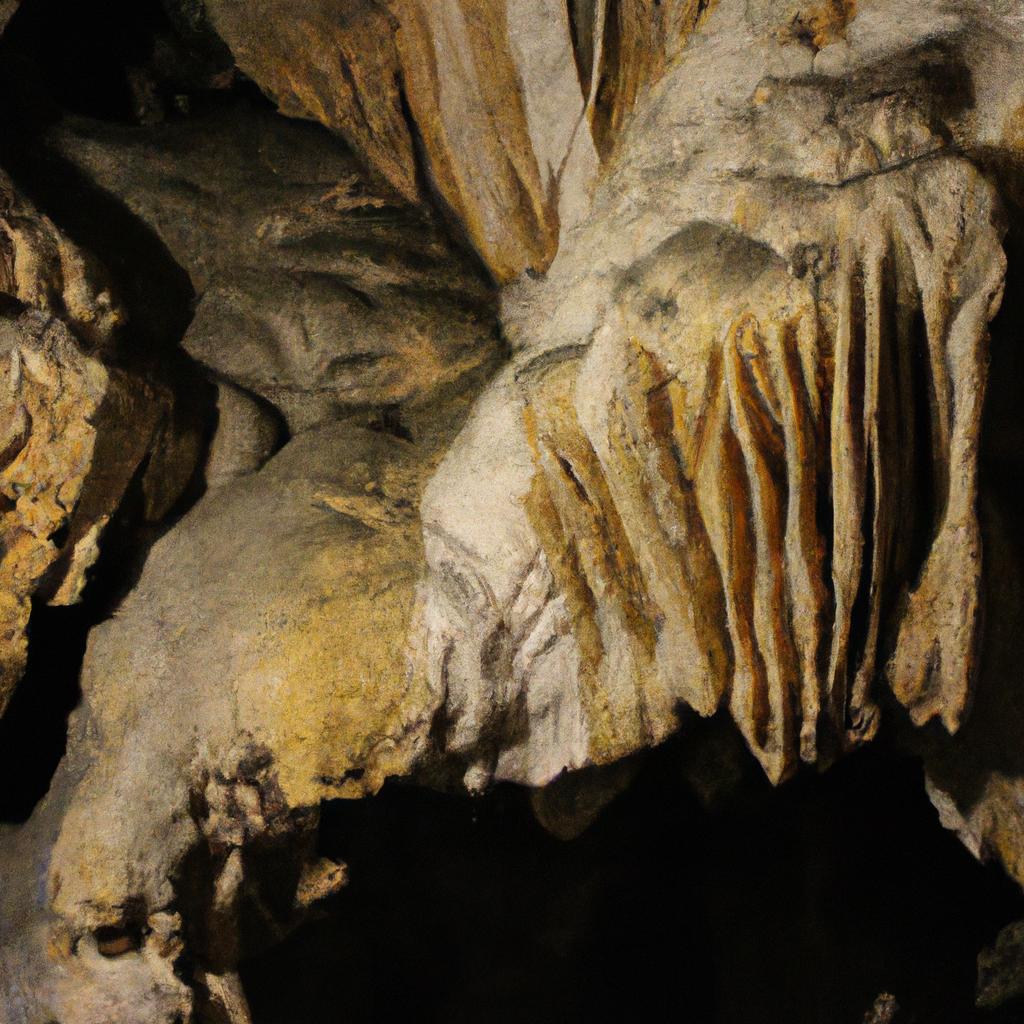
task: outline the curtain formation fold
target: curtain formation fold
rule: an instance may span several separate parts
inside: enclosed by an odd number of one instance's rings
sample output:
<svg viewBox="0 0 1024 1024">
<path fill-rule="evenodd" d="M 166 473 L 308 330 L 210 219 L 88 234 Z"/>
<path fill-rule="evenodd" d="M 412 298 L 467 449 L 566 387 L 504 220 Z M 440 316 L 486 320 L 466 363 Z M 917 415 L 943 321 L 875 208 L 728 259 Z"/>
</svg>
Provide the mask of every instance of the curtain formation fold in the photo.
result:
<svg viewBox="0 0 1024 1024">
<path fill-rule="evenodd" d="M 526 419 L 542 495 L 533 502 L 534 522 L 560 589 L 568 596 L 590 721 L 591 757 L 603 762 L 668 736 L 683 704 L 708 716 L 723 698 L 748 744 L 773 781 L 871 738 L 878 727 L 878 669 L 919 725 L 936 716 L 954 731 L 968 702 L 974 661 L 981 554 L 976 510 L 978 413 L 984 389 L 986 326 L 998 303 L 1004 264 L 991 189 L 968 163 L 939 157 L 836 190 L 817 190 L 816 203 L 826 205 L 835 236 L 808 240 L 829 256 L 825 267 L 799 278 L 776 252 L 728 228 L 697 223 L 675 236 L 628 276 L 611 316 L 577 366 L 564 362 L 525 386 Z"/>
<path fill-rule="evenodd" d="M 370 167 L 406 199 L 418 203 L 432 193 L 441 202 L 499 282 L 509 281 L 525 271 L 543 272 L 559 248 L 559 177 L 574 145 L 592 146 L 608 160 L 638 98 L 668 67 L 712 5 L 708 0 L 555 0 L 539 4 L 526 24 L 520 8 L 509 0 L 315 0 L 296 9 L 284 0 L 207 0 L 212 24 L 234 53 L 239 66 L 290 115 L 314 119 L 342 135 Z M 544 110 L 529 106 L 529 83 L 541 82 L 551 94 Z M 577 129 L 586 122 L 592 137 Z"/>
</svg>

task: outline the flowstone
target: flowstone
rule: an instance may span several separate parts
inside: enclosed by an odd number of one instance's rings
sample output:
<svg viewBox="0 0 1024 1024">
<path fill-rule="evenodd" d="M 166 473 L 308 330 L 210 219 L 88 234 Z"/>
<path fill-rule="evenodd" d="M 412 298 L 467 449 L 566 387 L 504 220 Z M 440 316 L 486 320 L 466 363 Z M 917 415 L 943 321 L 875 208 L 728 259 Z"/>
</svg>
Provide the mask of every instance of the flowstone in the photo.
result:
<svg viewBox="0 0 1024 1024">
<path fill-rule="evenodd" d="M 1018 340 L 1024 166 L 1024 2 L 721 0 L 540 0 L 530 8 L 503 0 L 165 1 L 151 56 L 126 66 L 116 117 L 40 107 L 19 167 L 55 168 L 141 233 L 163 262 L 106 271 L 5 178 L 0 179 L 0 427 L 0 715 L 25 672 L 33 603 L 86 601 L 105 575 L 103 533 L 119 515 L 146 523 L 136 574 L 90 631 L 64 757 L 32 818 L 0 832 L 0 1020 L 5 1024 L 166 1024 L 251 1021 L 239 965 L 289 933 L 348 882 L 348 867 L 317 848 L 324 803 L 372 798 L 388 780 L 474 795 L 501 781 L 531 788 L 537 819 L 559 838 L 577 837 L 632 780 L 641 756 L 700 718 L 713 718 L 736 743 L 704 748 L 722 764 L 690 767 L 695 792 L 716 795 L 740 775 L 744 746 L 773 785 L 888 734 L 923 758 L 937 815 L 979 859 L 993 858 L 1024 885 L 1023 706 L 1016 689 L 1022 598 L 1013 496 L 992 471 L 1002 432 L 986 404 L 991 369 Z M 188 296 L 175 376 L 141 341 L 117 294 L 157 267 L 174 267 Z M 1013 997 L 1018 933 L 1010 928 L 984 962 L 983 1003 Z M 203 380 L 203 428 L 184 414 Z M 870 1019 L 894 1019 L 896 999 L 881 995 Z"/>
</svg>

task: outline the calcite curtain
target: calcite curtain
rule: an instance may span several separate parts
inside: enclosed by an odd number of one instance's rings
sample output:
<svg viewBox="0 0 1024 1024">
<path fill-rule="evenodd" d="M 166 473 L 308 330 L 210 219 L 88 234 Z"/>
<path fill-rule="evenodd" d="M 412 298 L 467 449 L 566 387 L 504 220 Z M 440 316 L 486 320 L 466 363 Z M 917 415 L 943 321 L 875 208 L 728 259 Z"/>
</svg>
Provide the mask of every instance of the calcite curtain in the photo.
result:
<svg viewBox="0 0 1024 1024">
<path fill-rule="evenodd" d="M 550 264 L 559 245 L 559 180 L 574 147 L 595 148 L 607 160 L 639 95 L 665 72 L 710 6 L 708 0 L 579 0 L 569 6 L 549 1 L 529 6 L 509 0 L 317 0 L 298 9 L 279 0 L 215 0 L 207 5 L 213 25 L 232 48 L 241 67 L 275 99 L 284 113 L 316 119 L 341 134 L 398 193 L 415 203 L 435 191 L 499 281 L 509 281 L 525 270 L 542 273 Z"/>
</svg>

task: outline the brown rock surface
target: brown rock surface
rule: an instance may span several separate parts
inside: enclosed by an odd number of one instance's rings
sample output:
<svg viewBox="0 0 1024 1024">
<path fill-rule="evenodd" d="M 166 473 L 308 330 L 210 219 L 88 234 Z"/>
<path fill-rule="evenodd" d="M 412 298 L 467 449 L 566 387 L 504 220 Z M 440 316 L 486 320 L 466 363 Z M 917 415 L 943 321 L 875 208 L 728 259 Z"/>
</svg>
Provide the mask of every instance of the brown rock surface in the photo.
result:
<svg viewBox="0 0 1024 1024">
<path fill-rule="evenodd" d="M 215 488 L 153 548 L 138 585 L 111 620 L 93 631 L 83 671 L 84 706 L 75 713 L 67 763 L 32 827 L 53 830 L 47 899 L 39 908 L 12 874 L 44 851 L 6 859 L 0 973 L 9 989 L 22 986 L 31 1007 L 48 1007 L 65 1022 L 172 1020 L 192 1000 L 186 988 L 167 982 L 181 946 L 160 937 L 178 913 L 209 920 L 208 939 L 191 943 L 203 987 L 228 997 L 239 955 L 261 936 L 241 931 L 242 906 L 277 907 L 280 926 L 344 882 L 344 874 L 316 862 L 311 843 L 321 799 L 371 795 L 389 775 L 409 774 L 428 747 L 431 722 L 443 698 L 407 669 L 406 641 L 423 554 L 414 504 L 445 434 L 429 433 L 417 444 L 343 424 L 332 424 L 294 439 L 260 471 Z M 293 883 L 294 909 L 279 890 L 260 891 L 265 879 L 241 866 L 251 849 L 275 859 Z M 212 902 L 180 874 L 185 858 L 207 858 L 217 894 Z M 56 951 L 41 978 L 39 957 L 48 941 Z M 145 926 L 144 962 L 132 930 Z"/>
<path fill-rule="evenodd" d="M 989 321 L 999 306 L 1005 262 L 997 197 L 975 168 L 944 152 L 911 105 L 863 101 L 843 113 L 844 135 L 812 134 L 753 148 L 749 173 L 731 179 L 712 159 L 676 177 L 663 219 L 649 224 L 664 239 L 635 263 L 601 279 L 600 314 L 584 346 L 557 340 L 545 354 L 524 353 L 515 372 L 498 382 L 431 485 L 424 513 L 433 578 L 425 590 L 431 673 L 445 665 L 450 688 L 463 689 L 459 746 L 490 736 L 495 718 L 525 699 L 538 731 L 520 726 L 516 755 L 507 749 L 483 772 L 544 783 L 563 767 L 612 761 L 669 736 L 684 705 L 709 716 L 723 699 L 772 781 L 873 737 L 878 727 L 876 677 L 883 674 L 917 725 L 936 717 L 953 733 L 965 714 L 975 676 L 980 577 L 977 460 Z M 776 118 L 819 117 L 832 101 L 812 88 L 767 85 L 755 97 L 754 121 L 767 136 Z M 555 288 L 566 317 L 590 316 L 593 263 L 565 251 L 566 269 L 541 288 Z M 453 572 L 478 594 L 477 606 L 449 599 Z M 608 216 L 618 216 L 622 193 L 612 192 Z M 557 316 L 539 324 L 541 337 L 560 326 Z M 884 637 L 897 636 L 888 665 Z M 504 522 L 501 536 L 479 525 Z M 917 398 L 923 376 L 930 399 Z"/>
<path fill-rule="evenodd" d="M 385 181 L 410 202 L 424 200 L 422 178 L 426 172 L 496 277 L 504 281 L 526 269 L 543 270 L 554 256 L 558 233 L 557 198 L 545 180 L 531 138 L 505 0 L 488 0 L 484 3 L 363 0 L 343 7 L 329 0 L 317 0 L 299 7 L 268 0 L 256 6 L 231 0 L 216 0 L 208 5 L 213 25 L 232 49 L 241 68 L 267 90 L 285 113 L 314 118 L 343 135 Z M 541 16 L 531 29 L 552 35 L 562 31 L 562 46 L 568 46 L 568 24 L 563 12 L 562 24 Z M 576 109 L 563 112 L 570 122 L 579 118 L 583 98 L 577 86 Z M 415 146 L 422 144 L 427 167 L 420 169 Z"/>
<path fill-rule="evenodd" d="M 422 404 L 493 359 L 497 350 L 495 294 L 471 256 L 456 251 L 433 219 L 369 182 L 344 148 L 311 126 L 294 124 L 244 103 L 226 104 L 190 121 L 135 130 L 88 122 L 71 123 L 53 132 L 52 145 L 151 226 L 189 275 L 200 300 L 184 341 L 185 350 L 213 374 L 279 408 L 292 431 L 363 409 Z"/>
<path fill-rule="evenodd" d="M 740 783 L 744 743 L 773 785 L 869 742 L 881 728 L 924 758 L 931 801 L 977 859 L 994 859 L 1024 885 L 1024 705 L 1018 694 L 1022 610 L 1017 485 L 1021 442 L 1016 375 L 989 375 L 1019 342 L 1024 6 L 1019 0 L 702 1 L 284 0 L 166 0 L 174 24 L 210 24 L 281 115 L 212 63 L 172 110 L 135 104 L 136 125 L 45 113 L 30 140 L 155 239 L 195 291 L 182 346 L 217 390 L 209 450 L 175 423 L 185 391 L 115 336 L 122 315 L 97 267 L 50 222 L 0 182 L 0 385 L 0 709 L 22 670 L 31 601 L 79 598 L 101 534 L 135 478 L 151 521 L 166 513 L 202 453 L 207 491 L 150 549 L 136 584 L 90 632 L 65 758 L 31 820 L 0 835 L 0 1019 L 18 1024 L 168 1024 L 251 1019 L 238 965 L 348 883 L 349 870 L 316 850 L 322 803 L 374 797 L 389 777 L 480 793 L 497 781 L 530 787 L 534 814 L 556 836 L 576 838 L 633 779 L 639 755 L 706 717 L 730 742 L 704 742 L 686 771 L 709 808 Z M 164 52 L 123 70 L 128 98 L 171 87 L 155 70 Z M 986 962 L 1015 992 L 1016 932 Z M 892 1018 L 896 999 L 881 996 L 868 1017 Z M 983 432 L 990 384 L 1004 396 Z"/>
<path fill-rule="evenodd" d="M 7 177 L 0 171 L 0 294 L 15 298 L 25 305 L 66 320 L 74 332 L 93 349 L 110 348 L 114 333 L 125 317 L 111 294 L 104 272 L 91 258 L 59 231 L 51 221 L 36 210 L 19 194 Z"/>
<path fill-rule="evenodd" d="M 139 466 L 154 445 L 158 424 L 168 398 L 121 372 L 106 369 L 101 362 L 83 353 L 63 322 L 34 311 L 0 323 L 2 353 L 4 448 L 0 485 L 5 508 L 0 518 L 3 640 L 0 661 L 0 711 L 5 706 L 25 667 L 31 599 L 40 595 L 55 604 L 74 603 L 81 596 L 87 573 L 98 555 L 99 538 Z"/>
<path fill-rule="evenodd" d="M 25 670 L 28 625 L 33 597 L 55 604 L 74 604 L 81 596 L 89 571 L 98 557 L 100 538 L 135 474 L 153 452 L 155 472 L 145 487 L 148 513 L 156 519 L 175 501 L 191 471 L 189 445 L 177 452 L 170 391 L 132 372 L 109 365 L 123 316 L 96 264 L 17 194 L 7 179 L 0 179 L 0 293 L 7 305 L 0 321 L 3 449 L 0 470 L 2 554 L 0 558 L 0 714 Z"/>
<path fill-rule="evenodd" d="M 17 8 L 19 0 L 3 0 L 0 3 L 0 32 L 4 29 L 7 23 Z"/>
</svg>

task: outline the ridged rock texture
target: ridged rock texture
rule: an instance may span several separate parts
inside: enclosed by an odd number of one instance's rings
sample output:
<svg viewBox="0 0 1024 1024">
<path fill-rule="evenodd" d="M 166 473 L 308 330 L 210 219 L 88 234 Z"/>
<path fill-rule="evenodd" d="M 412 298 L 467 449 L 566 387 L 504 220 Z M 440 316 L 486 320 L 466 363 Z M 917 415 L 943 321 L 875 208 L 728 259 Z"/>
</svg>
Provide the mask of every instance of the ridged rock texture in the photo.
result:
<svg viewBox="0 0 1024 1024">
<path fill-rule="evenodd" d="M 741 731 L 773 781 L 874 736 L 879 720 L 872 690 L 881 674 L 918 725 L 937 717 L 954 732 L 967 705 L 974 672 L 980 566 L 976 462 L 988 322 L 999 304 L 1004 266 L 994 196 L 972 167 L 940 155 L 804 197 L 797 252 L 778 253 L 760 239 L 781 236 L 788 225 L 757 224 L 759 238 L 703 221 L 680 231 L 624 276 L 587 352 L 558 350 L 520 368 L 504 400 L 520 404 L 521 423 L 511 423 L 505 409 L 450 453 L 448 475 L 434 481 L 427 523 L 437 528 L 436 587 L 442 596 L 464 551 L 477 555 L 458 574 L 468 587 L 474 572 L 501 573 L 502 561 L 473 548 L 475 521 L 507 523 L 509 550 L 533 533 L 516 562 L 520 577 L 481 588 L 479 605 L 453 604 L 458 626 L 436 604 L 428 615 L 430 635 L 439 637 L 431 672 L 454 677 L 486 718 L 499 708 L 493 681 L 512 668 L 507 701 L 549 688 L 532 680 L 577 677 L 561 755 L 552 766 L 610 761 L 664 738 L 676 728 L 682 705 L 709 716 L 724 697 Z M 487 478 L 493 430 L 517 432 L 524 462 L 535 464 L 525 493 L 498 493 Z M 445 501 L 450 484 L 476 513 L 467 517 Z M 897 636 L 888 667 L 879 656 L 881 637 Z M 936 404 L 914 399 L 922 385 Z"/>
<path fill-rule="evenodd" d="M 294 7 L 271 0 L 254 5 L 233 0 L 214 0 L 207 4 L 211 25 L 230 46 L 239 64 L 289 115 L 315 119 L 345 137 L 387 184 L 411 202 L 424 198 L 425 187 L 437 193 L 498 281 L 510 281 L 525 270 L 545 271 L 556 253 L 560 229 L 562 180 L 568 166 L 571 176 L 590 173 L 598 153 L 607 158 L 638 98 L 673 62 L 711 5 L 706 0 L 542 2 L 531 7 L 502 0 L 362 0 L 346 5 L 327 0 Z"/>
<path fill-rule="evenodd" d="M 145 1024 L 252 1021 L 239 964 L 285 936 L 349 881 L 346 866 L 322 856 L 316 832 L 327 801 L 372 799 L 390 778 L 466 795 L 503 781 L 532 788 L 537 819 L 558 837 L 576 837 L 632 779 L 639 757 L 699 718 L 717 718 L 775 785 L 810 765 L 821 771 L 883 731 L 924 760 L 938 819 L 1024 886 L 1024 703 L 1019 696 L 1020 548 L 1004 479 L 1020 466 L 1015 427 L 994 422 L 985 398 L 1003 384 L 991 371 L 1018 342 L 1024 197 L 1024 0 L 824 0 L 204 0 L 163 0 L 155 57 L 125 60 L 126 90 L 109 117 L 46 105 L 19 77 L 30 121 L 0 188 L 0 716 L 26 673 L 33 609 L 105 594 L 110 606 L 90 627 L 65 754 L 29 820 L 0 830 L 0 1023 Z M 138 283 L 156 266 L 156 291 L 179 289 L 188 312 L 161 351 Z M 113 217 L 100 260 L 79 241 L 89 204 Z M 31 8 L 0 1 L 0 28 L 17 37 Z M 1011 969 L 982 986 L 989 1002 L 1018 983 Z M 131 565 L 112 565 L 103 544 L 114 528 Z M 1006 932 L 989 961 L 1012 960 L 1016 933 Z M 723 788 L 742 754 L 726 753 L 717 769 Z M 895 1001 L 880 995 L 874 1012 L 893 1020 Z"/>
<path fill-rule="evenodd" d="M 2 554 L 0 558 L 0 712 L 5 707 L 24 670 L 32 597 L 60 606 L 80 600 L 88 572 L 99 555 L 99 539 L 136 474 L 152 456 L 163 477 L 146 488 L 146 515 L 159 520 L 182 490 L 192 469 L 186 462 L 190 445 L 180 451 L 186 464 L 175 466 L 160 457 L 175 447 L 172 393 L 154 380 L 108 362 L 114 357 L 115 332 L 124 318 L 99 267 L 15 192 L 9 181 L 0 178 L 0 291 L 6 299 L 0 329 L 3 364 L 3 452 L 0 473 Z"/>
</svg>

